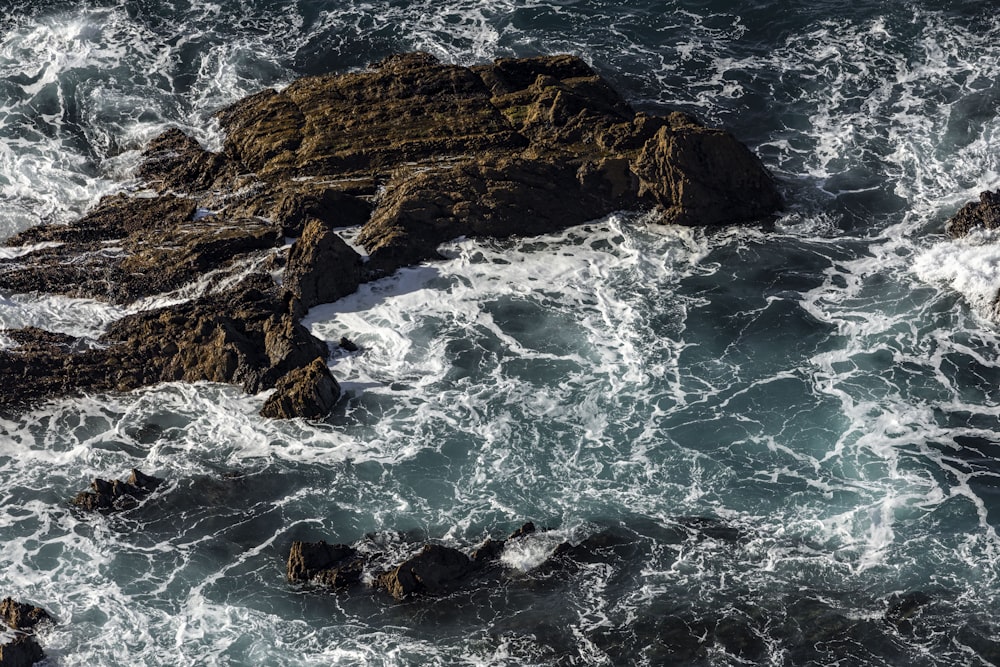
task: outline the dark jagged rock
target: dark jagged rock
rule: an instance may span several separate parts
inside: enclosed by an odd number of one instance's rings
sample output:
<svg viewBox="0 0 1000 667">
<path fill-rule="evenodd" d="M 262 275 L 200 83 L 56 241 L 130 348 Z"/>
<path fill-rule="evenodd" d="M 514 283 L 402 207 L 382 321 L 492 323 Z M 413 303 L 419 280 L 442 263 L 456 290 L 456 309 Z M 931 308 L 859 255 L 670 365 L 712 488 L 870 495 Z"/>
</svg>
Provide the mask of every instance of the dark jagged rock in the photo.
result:
<svg viewBox="0 0 1000 667">
<path fill-rule="evenodd" d="M 8 596 L 0 602 L 0 617 L 6 625 L 17 630 L 33 630 L 38 624 L 52 621 L 51 615 L 40 607 L 16 601 Z"/>
<path fill-rule="evenodd" d="M 91 492 L 80 492 L 73 500 L 71 504 L 88 511 L 110 511 L 131 509 L 137 506 L 141 500 L 147 496 L 162 483 L 161 479 L 145 474 L 134 468 L 127 481 L 117 480 L 107 480 L 96 478 L 91 483 Z"/>
<path fill-rule="evenodd" d="M 6 637 L 0 637 L 0 667 L 27 667 L 43 660 L 45 656 L 33 633 L 40 624 L 52 623 L 52 617 L 42 608 L 13 600 L 9 596 L 0 601 L 0 618 L 7 627 L 11 628 Z"/>
<path fill-rule="evenodd" d="M 992 192 L 988 191 L 981 193 L 979 202 L 969 202 L 946 223 L 946 230 L 952 237 L 959 237 L 964 236 L 975 229 L 983 229 L 988 230 L 1000 228 L 1000 190 Z"/>
<path fill-rule="evenodd" d="M 341 544 L 330 545 L 323 541 L 312 543 L 296 541 L 292 546 L 287 563 L 287 579 L 291 582 L 307 583 L 312 582 L 335 588 L 341 588 L 358 583 L 363 572 L 364 562 L 355 548 Z"/>
<path fill-rule="evenodd" d="M 284 286 L 299 298 L 303 308 L 308 309 L 318 304 L 332 302 L 357 290 L 362 278 L 362 261 L 360 255 L 351 248 L 325 223 L 317 218 L 312 218 L 306 224 L 301 236 L 291 248 L 284 276 Z"/>
<path fill-rule="evenodd" d="M 313 419 L 322 417 L 329 413 L 340 397 L 339 385 L 330 373 L 324 358 L 318 357 L 308 366 L 293 369 L 278 381 L 275 392 L 268 399 L 259 413 L 265 417 L 283 419 L 297 417 Z"/>
<path fill-rule="evenodd" d="M 147 297 L 184 288 L 192 299 L 177 306 L 132 314 L 115 323 L 99 341 L 47 338 L 36 331 L 6 334 L 20 345 L 0 352 L 0 410 L 20 409 L 40 400 L 83 391 L 125 391 L 169 380 L 228 382 L 255 393 L 281 385 L 263 412 L 283 416 L 317 416 L 336 400 L 336 386 L 328 372 L 310 365 L 328 349 L 300 325 L 308 307 L 337 299 L 402 266 L 437 257 L 437 245 L 458 236 L 504 237 L 552 232 L 623 209 L 660 208 L 664 222 L 711 225 L 748 222 L 771 214 L 781 203 L 775 184 L 758 159 L 732 136 L 678 113 L 656 116 L 637 113 L 583 60 L 567 55 L 501 60 L 471 68 L 441 63 L 425 53 L 392 56 L 363 72 L 299 78 L 281 91 L 266 90 L 236 102 L 216 114 L 226 137 L 219 152 L 211 152 L 176 128 L 149 142 L 138 175 L 160 194 L 108 196 L 77 222 L 28 229 L 7 241 L 25 251 L 0 261 L 0 291 L 57 293 L 130 304 Z M 333 230 L 345 226 L 362 226 L 357 239 L 370 255 L 366 263 Z M 281 289 L 259 274 L 239 282 L 252 260 L 256 269 L 285 270 Z M 284 263 L 278 249 L 286 236 L 298 237 Z"/>
<path fill-rule="evenodd" d="M 0 640 L 0 667 L 29 667 L 45 659 L 45 654 L 33 635 L 20 633 L 15 633 L 11 639 L 4 641 Z"/>
<path fill-rule="evenodd" d="M 342 349 L 348 352 L 356 352 L 360 349 L 357 344 L 345 337 L 341 337 L 337 345 Z"/>
<path fill-rule="evenodd" d="M 646 143 L 634 163 L 634 170 L 641 180 L 639 196 L 650 198 L 664 210 L 666 221 L 686 225 L 717 225 L 751 221 L 767 216 L 780 206 L 780 198 L 768 173 L 761 168 L 759 160 L 729 133 L 691 123 L 660 128 L 656 135 Z"/>
<path fill-rule="evenodd" d="M 280 228 L 261 219 L 234 219 L 217 215 L 195 216 L 196 206 L 192 200 L 169 195 L 152 198 L 130 198 L 120 195 L 104 198 L 95 210 L 77 222 L 64 226 L 46 226 L 30 229 L 8 240 L 8 245 L 24 245 L 45 242 L 59 242 L 58 247 L 44 247 L 21 257 L 0 261 L 0 288 L 14 292 L 46 292 L 125 303 L 178 288 L 203 276 L 206 272 L 226 267 L 239 257 L 278 246 L 282 237 Z"/>
<path fill-rule="evenodd" d="M 433 595 L 445 593 L 454 587 L 474 569 L 473 563 L 465 553 L 453 548 L 429 544 L 418 553 L 390 571 L 382 574 L 376 580 L 376 586 L 386 590 L 395 600 L 402 600 L 413 594 L 428 594 Z"/>
</svg>

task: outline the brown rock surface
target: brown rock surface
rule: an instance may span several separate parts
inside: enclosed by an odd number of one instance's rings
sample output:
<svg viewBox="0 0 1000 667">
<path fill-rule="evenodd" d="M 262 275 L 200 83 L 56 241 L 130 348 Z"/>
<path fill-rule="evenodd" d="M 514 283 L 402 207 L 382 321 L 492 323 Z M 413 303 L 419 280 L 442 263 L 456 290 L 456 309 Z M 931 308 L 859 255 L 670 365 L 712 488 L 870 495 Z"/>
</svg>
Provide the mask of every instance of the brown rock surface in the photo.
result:
<svg viewBox="0 0 1000 667">
<path fill-rule="evenodd" d="M 329 413 L 340 397 L 340 387 L 330 373 L 323 357 L 318 357 L 307 366 L 295 368 L 277 382 L 275 393 L 268 398 L 260 412 L 262 416 L 271 418 L 284 419 L 296 417 L 319 418 Z"/>
<path fill-rule="evenodd" d="M 295 541 L 292 546 L 287 563 L 287 579 L 291 582 L 313 582 L 336 588 L 340 588 L 360 582 L 364 563 L 356 548 L 341 544 L 330 545 L 324 541 L 314 543 Z"/>
<path fill-rule="evenodd" d="M 10 335 L 20 346 L 0 352 L 0 409 L 20 408 L 38 400 L 81 391 L 125 391 L 153 383 L 179 380 L 229 382 L 255 393 L 283 383 L 264 411 L 282 416 L 322 411 L 337 394 L 334 379 L 309 365 L 328 351 L 298 323 L 308 307 L 350 294 L 359 283 L 437 255 L 436 246 L 459 235 L 501 237 L 557 231 L 623 209 L 659 207 L 666 223 L 717 225 L 748 222 L 771 214 L 781 203 L 773 181 L 754 155 L 728 133 L 704 126 L 680 113 L 656 116 L 637 113 L 581 59 L 568 55 L 502 60 L 472 68 L 440 63 L 425 53 L 393 56 L 363 72 L 301 78 L 280 91 L 266 89 L 217 113 L 226 137 L 220 152 L 210 152 L 177 129 L 166 132 L 149 143 L 138 175 L 160 194 L 107 197 L 75 224 L 28 229 L 7 241 L 27 252 L 0 262 L 0 293 L 47 292 L 126 303 L 183 288 L 187 303 L 128 316 L 112 325 L 98 345 L 28 330 Z M 277 271 L 284 261 L 278 249 L 286 235 L 296 237 L 280 289 L 268 276 L 252 276 L 231 287 L 255 266 Z M 364 225 L 357 238 L 370 255 L 366 264 L 336 234 L 335 227 Z"/>
<path fill-rule="evenodd" d="M 139 501 L 146 497 L 162 483 L 161 479 L 145 474 L 133 468 L 127 480 L 107 480 L 96 478 L 90 483 L 91 492 L 81 492 L 73 499 L 72 504 L 87 511 L 105 511 L 130 509 L 138 505 Z"/>
<path fill-rule="evenodd" d="M 1000 190 L 992 192 L 988 191 L 981 193 L 979 202 L 969 202 L 953 216 L 946 224 L 946 230 L 952 237 L 959 237 L 964 236 L 975 229 L 982 229 L 987 230 L 1000 228 Z"/>
<path fill-rule="evenodd" d="M 40 623 L 52 621 L 51 617 L 45 610 L 40 607 L 16 601 L 8 596 L 0 602 L 0 617 L 6 625 L 17 630 L 32 630 Z"/>
<path fill-rule="evenodd" d="M 325 223 L 317 218 L 312 218 L 306 224 L 301 236 L 291 248 L 283 282 L 284 287 L 297 295 L 303 308 L 308 309 L 317 304 L 331 302 L 356 291 L 362 279 L 362 258 L 351 248 Z"/>
</svg>

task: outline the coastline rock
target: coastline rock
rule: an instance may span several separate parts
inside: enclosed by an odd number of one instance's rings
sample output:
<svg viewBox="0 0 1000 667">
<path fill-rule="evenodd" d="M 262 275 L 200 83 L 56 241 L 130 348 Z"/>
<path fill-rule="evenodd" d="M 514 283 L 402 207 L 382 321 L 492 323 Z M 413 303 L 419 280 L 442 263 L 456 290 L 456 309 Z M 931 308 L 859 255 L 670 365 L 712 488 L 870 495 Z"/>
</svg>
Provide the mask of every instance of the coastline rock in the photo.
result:
<svg viewBox="0 0 1000 667">
<path fill-rule="evenodd" d="M 969 202 L 955 214 L 946 224 L 946 231 L 953 237 L 959 237 L 964 236 L 975 229 L 991 230 L 1000 227 L 1000 190 L 988 191 L 981 193 L 979 202 Z"/>
<path fill-rule="evenodd" d="M 0 617 L 7 626 L 17 630 L 32 630 L 41 623 L 53 621 L 51 617 L 45 610 L 40 607 L 16 601 L 10 597 L 6 597 L 0 603 Z"/>
<path fill-rule="evenodd" d="M 311 419 L 320 418 L 328 414 L 339 399 L 341 391 L 338 384 L 331 374 L 324 357 L 318 357 L 308 366 L 293 369 L 278 381 L 275 392 L 266 401 L 260 412 L 261 416 L 277 419 L 286 419 L 296 417 Z"/>
<path fill-rule="evenodd" d="M 306 223 L 301 235 L 291 249 L 283 281 L 284 287 L 297 295 L 304 310 L 319 304 L 332 302 L 356 291 L 362 279 L 362 261 L 360 256 L 325 223 L 316 217 Z"/>
<path fill-rule="evenodd" d="M 437 246 L 458 236 L 503 237 L 553 232 L 624 209 L 659 208 L 664 222 L 691 225 L 739 224 L 768 216 L 782 204 L 773 180 L 757 158 L 731 135 L 676 112 L 659 117 L 636 112 L 582 59 L 566 55 L 500 60 L 470 68 L 441 63 L 426 53 L 393 56 L 357 73 L 303 77 L 280 91 L 266 90 L 240 100 L 216 114 L 225 136 L 220 152 L 209 151 L 179 130 L 169 130 L 148 143 L 138 175 L 159 194 L 111 195 L 73 224 L 40 226 L 15 235 L 5 243 L 24 250 L 0 261 L 0 293 L 46 292 L 132 305 L 165 292 L 186 302 L 131 314 L 114 323 L 98 341 L 48 337 L 38 330 L 8 333 L 19 346 L 0 351 L 0 411 L 19 410 L 38 401 L 83 391 L 125 391 L 160 382 L 226 381 L 255 394 L 282 384 L 265 411 L 278 416 L 319 416 L 340 394 L 329 373 L 310 365 L 329 350 L 300 325 L 307 308 L 351 294 L 363 282 L 438 256 Z M 357 239 L 369 255 L 365 262 L 334 230 L 359 225 Z M 287 236 L 297 237 L 285 262 L 280 251 Z M 279 271 L 285 267 L 281 286 L 259 269 Z"/>
<path fill-rule="evenodd" d="M 107 480 L 96 478 L 91 482 L 91 492 L 81 492 L 72 500 L 72 504 L 86 511 L 119 511 L 133 508 L 161 484 L 163 480 L 143 473 L 133 468 L 127 481 L 117 480 Z"/>
<path fill-rule="evenodd" d="M 33 633 L 39 624 L 52 622 L 51 616 L 42 608 L 14 600 L 8 597 L 0 601 L 0 619 L 13 631 L 0 638 L 0 667 L 27 667 L 43 660 L 45 656 Z"/>
</svg>

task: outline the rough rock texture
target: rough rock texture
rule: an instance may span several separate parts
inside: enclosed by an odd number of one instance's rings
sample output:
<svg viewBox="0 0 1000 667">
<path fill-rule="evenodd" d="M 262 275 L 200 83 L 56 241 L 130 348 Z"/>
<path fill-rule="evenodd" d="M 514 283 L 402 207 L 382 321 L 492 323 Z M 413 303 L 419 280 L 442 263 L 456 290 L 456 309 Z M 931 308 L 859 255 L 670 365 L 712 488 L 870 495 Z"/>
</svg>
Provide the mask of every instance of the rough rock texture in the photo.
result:
<svg viewBox="0 0 1000 667">
<path fill-rule="evenodd" d="M 341 544 L 330 545 L 323 541 L 312 543 L 298 541 L 293 543 L 287 563 L 287 579 L 291 582 L 307 583 L 312 582 L 335 588 L 341 588 L 359 583 L 364 567 L 364 561 L 353 547 Z"/>
<path fill-rule="evenodd" d="M 508 541 L 520 539 L 535 531 L 534 523 L 527 522 L 504 540 L 488 539 L 469 555 L 457 549 L 434 544 L 426 544 L 416 553 L 402 562 L 385 569 L 386 563 L 381 560 L 382 554 L 351 545 L 296 541 L 292 544 L 287 562 L 286 572 L 288 581 L 298 583 L 311 583 L 334 588 L 343 588 L 360 583 L 365 570 L 375 570 L 370 577 L 373 587 L 385 591 L 396 600 L 402 600 L 412 596 L 439 595 L 460 587 L 472 577 L 498 571 L 495 565 Z"/>
<path fill-rule="evenodd" d="M 666 223 L 712 225 L 749 222 L 771 214 L 781 203 L 774 182 L 755 156 L 727 132 L 706 127 L 684 114 L 648 115 L 636 112 L 583 61 L 570 55 L 505 60 L 470 68 L 440 63 L 425 53 L 393 56 L 363 72 L 301 78 L 280 91 L 264 90 L 217 113 L 226 140 L 216 153 L 175 129 L 149 142 L 138 174 L 154 192 L 107 197 L 76 223 L 27 229 L 6 242 L 20 250 L 0 260 L 0 293 L 49 292 L 129 304 L 137 312 L 116 322 L 99 341 L 54 337 L 34 329 L 7 333 L 19 346 L 0 351 L 0 412 L 20 409 L 40 400 L 81 391 L 124 391 L 169 380 L 229 382 L 255 393 L 281 385 L 264 414 L 316 416 L 330 405 L 336 384 L 312 364 L 328 350 L 299 324 L 307 308 L 351 294 L 360 284 L 412 263 L 436 258 L 438 244 L 461 235 L 501 237 L 552 232 L 623 209 L 657 208 Z M 369 254 L 367 263 L 335 233 L 336 228 L 361 227 L 356 239 Z M 168 292 L 183 304 L 142 311 L 143 299 Z M 260 271 L 276 271 L 286 266 L 281 285 Z M 297 237 L 285 262 L 282 247 L 286 237 Z"/>
<path fill-rule="evenodd" d="M 73 499 L 72 504 L 87 511 L 106 511 L 130 509 L 134 507 L 160 485 L 163 480 L 143 473 L 133 468 L 127 481 L 117 480 L 106 480 L 97 478 L 92 481 L 90 486 L 93 491 L 80 493 Z"/>
<path fill-rule="evenodd" d="M 52 618 L 43 608 L 16 601 L 8 597 L 0 601 L 0 620 L 15 632 L 8 638 L 0 637 L 0 667 L 27 667 L 41 661 L 45 658 L 43 651 L 32 633 L 39 624 L 52 622 Z"/>
<path fill-rule="evenodd" d="M 946 229 L 949 234 L 954 237 L 964 236 L 974 229 L 984 229 L 988 230 L 1000 227 L 1000 190 L 992 192 L 988 191 L 981 193 L 979 202 L 970 202 L 961 209 L 947 222 Z"/>
<path fill-rule="evenodd" d="M 53 621 L 51 617 L 45 610 L 40 607 L 16 601 L 8 596 L 0 602 L 0 617 L 6 625 L 17 630 L 32 630 L 40 623 Z"/>
<path fill-rule="evenodd" d="M 329 413 L 340 397 L 340 387 L 331 374 L 324 358 L 318 357 L 308 366 L 294 369 L 278 381 L 275 392 L 268 399 L 259 413 L 264 417 L 280 419 L 297 417 L 312 418 L 319 418 Z"/>
<path fill-rule="evenodd" d="M 301 235 L 290 250 L 283 285 L 299 297 L 302 307 L 308 309 L 317 304 L 331 302 L 356 291 L 362 279 L 362 262 L 360 256 L 343 241 L 328 225 L 318 218 L 312 218 L 306 223 Z"/>
</svg>

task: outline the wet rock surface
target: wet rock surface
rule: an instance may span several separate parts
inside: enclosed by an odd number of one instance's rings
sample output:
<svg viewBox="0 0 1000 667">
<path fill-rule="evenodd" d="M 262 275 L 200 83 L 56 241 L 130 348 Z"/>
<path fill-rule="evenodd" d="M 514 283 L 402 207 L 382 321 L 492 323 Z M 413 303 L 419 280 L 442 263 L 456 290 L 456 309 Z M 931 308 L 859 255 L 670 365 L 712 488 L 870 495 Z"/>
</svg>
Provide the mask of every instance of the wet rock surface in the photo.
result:
<svg viewBox="0 0 1000 667">
<path fill-rule="evenodd" d="M 330 408 L 335 385 L 307 370 L 328 349 L 299 324 L 307 308 L 351 294 L 359 285 L 410 264 L 436 258 L 438 244 L 461 235 L 499 237 L 553 232 L 623 209 L 656 208 L 664 223 L 715 225 L 750 222 L 770 215 L 781 203 L 775 184 L 756 157 L 731 135 L 676 112 L 659 117 L 636 112 L 581 59 L 567 55 L 505 60 L 470 68 L 440 63 L 425 53 L 394 56 L 358 73 L 301 78 L 280 91 L 264 90 L 217 113 L 226 137 L 220 152 L 210 152 L 176 129 L 151 140 L 138 173 L 150 190 L 107 197 L 76 223 L 29 228 L 5 243 L 21 250 L 0 261 L 0 293 L 53 293 L 120 303 L 131 310 L 97 341 L 53 337 L 35 329 L 7 333 L 17 346 L 0 351 L 0 411 L 20 410 L 38 401 L 83 391 L 125 391 L 165 381 L 209 381 L 235 384 L 254 394 L 283 384 L 263 412 L 273 417 L 317 416 Z M 367 262 L 335 230 L 360 226 L 356 240 L 368 254 Z M 142 300 L 166 293 L 182 304 L 149 310 Z M 311 376 L 312 388 L 290 389 L 299 375 Z M 267 272 L 285 269 L 280 286 Z M 296 239 L 285 257 L 283 247 L 288 237 Z"/>
<path fill-rule="evenodd" d="M 27 667 L 42 661 L 45 657 L 44 653 L 33 633 L 39 626 L 53 622 L 51 616 L 42 608 L 7 597 L 0 601 L 0 618 L 9 629 L 7 633 L 0 633 L 0 667 Z"/>
<path fill-rule="evenodd" d="M 51 616 L 41 607 L 17 601 L 8 597 L 0 601 L 0 617 L 7 626 L 17 630 L 32 630 L 40 624 L 53 621 Z"/>
<path fill-rule="evenodd" d="M 97 478 L 92 481 L 90 487 L 92 491 L 80 492 L 72 501 L 72 505 L 87 511 L 118 511 L 134 508 L 164 481 L 133 468 L 127 480 L 108 480 Z"/>
<path fill-rule="evenodd" d="M 971 202 L 962 207 L 946 224 L 946 230 L 952 237 L 962 237 L 975 230 L 991 230 L 1000 227 L 1000 190 L 992 192 L 988 191 L 981 193 L 979 202 Z"/>
<path fill-rule="evenodd" d="M 15 633 L 10 637 L 0 637 L 0 667 L 29 667 L 45 659 L 45 655 L 36 638 L 32 635 L 20 633 Z"/>
<path fill-rule="evenodd" d="M 261 416 L 272 418 L 290 418 L 294 417 L 319 418 L 329 413 L 340 397 L 340 387 L 331 374 L 324 358 L 318 356 L 312 363 L 305 367 L 293 369 L 278 381 L 275 392 L 268 399 L 261 410 Z"/>
</svg>

